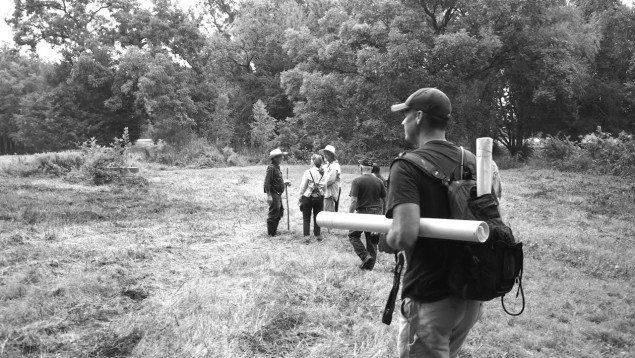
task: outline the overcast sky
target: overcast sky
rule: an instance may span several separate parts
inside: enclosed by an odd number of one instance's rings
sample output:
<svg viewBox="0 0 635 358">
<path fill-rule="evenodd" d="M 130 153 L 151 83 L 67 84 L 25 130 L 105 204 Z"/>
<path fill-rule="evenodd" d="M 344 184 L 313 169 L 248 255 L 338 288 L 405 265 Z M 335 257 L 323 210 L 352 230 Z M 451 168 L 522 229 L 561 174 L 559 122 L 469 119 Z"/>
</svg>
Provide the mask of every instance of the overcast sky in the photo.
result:
<svg viewBox="0 0 635 358">
<path fill-rule="evenodd" d="M 1 0 L 4 4 L 0 9 L 0 43 L 13 44 L 11 28 L 6 23 L 4 19 L 11 17 L 14 6 L 13 0 Z M 60 57 L 48 45 L 41 43 L 38 47 L 38 52 L 41 57 L 54 61 Z M 197 4 L 200 0 L 177 0 L 175 1 L 182 6 L 185 10 Z M 633 6 L 635 0 L 622 0 L 622 2 Z"/>
</svg>

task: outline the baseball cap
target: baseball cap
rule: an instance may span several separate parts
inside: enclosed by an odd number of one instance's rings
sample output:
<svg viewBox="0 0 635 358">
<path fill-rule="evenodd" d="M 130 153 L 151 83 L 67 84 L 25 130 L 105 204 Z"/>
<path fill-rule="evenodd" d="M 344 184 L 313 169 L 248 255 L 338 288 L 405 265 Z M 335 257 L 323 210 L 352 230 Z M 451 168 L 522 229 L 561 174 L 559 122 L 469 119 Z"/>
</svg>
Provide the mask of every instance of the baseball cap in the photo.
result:
<svg viewBox="0 0 635 358">
<path fill-rule="evenodd" d="M 373 165 L 373 161 L 367 158 L 364 158 L 358 161 L 359 165 L 364 166 L 372 167 Z"/>
<path fill-rule="evenodd" d="M 448 118 L 452 110 L 451 104 L 449 98 L 441 91 L 435 88 L 421 88 L 410 95 L 404 103 L 396 104 L 391 106 L 391 111 L 395 112 L 412 109 L 419 110 L 432 115 L 442 118 Z"/>
</svg>

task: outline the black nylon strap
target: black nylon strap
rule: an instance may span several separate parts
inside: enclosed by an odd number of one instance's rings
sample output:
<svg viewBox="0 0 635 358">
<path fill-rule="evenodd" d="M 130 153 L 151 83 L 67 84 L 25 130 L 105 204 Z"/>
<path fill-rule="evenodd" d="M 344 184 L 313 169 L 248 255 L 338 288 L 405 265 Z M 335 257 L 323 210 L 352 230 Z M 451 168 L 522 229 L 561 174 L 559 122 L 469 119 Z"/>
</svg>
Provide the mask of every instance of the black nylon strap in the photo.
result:
<svg viewBox="0 0 635 358">
<path fill-rule="evenodd" d="M 400 284 L 401 274 L 404 266 L 405 260 L 404 256 L 402 252 L 395 252 L 395 259 L 396 263 L 394 271 L 393 285 L 390 292 L 382 317 L 382 322 L 387 325 L 390 325 L 392 320 L 392 316 L 394 312 L 395 306 Z"/>
</svg>

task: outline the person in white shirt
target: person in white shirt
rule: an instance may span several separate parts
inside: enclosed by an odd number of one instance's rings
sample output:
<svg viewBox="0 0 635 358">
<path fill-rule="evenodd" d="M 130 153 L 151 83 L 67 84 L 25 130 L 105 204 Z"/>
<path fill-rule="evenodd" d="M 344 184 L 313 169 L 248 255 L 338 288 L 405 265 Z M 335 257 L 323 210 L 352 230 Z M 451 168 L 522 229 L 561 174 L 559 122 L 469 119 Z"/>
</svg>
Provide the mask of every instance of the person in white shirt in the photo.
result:
<svg viewBox="0 0 635 358">
<path fill-rule="evenodd" d="M 324 204 L 323 211 L 336 212 L 337 203 L 339 203 L 340 188 L 341 168 L 339 163 L 335 155 L 335 148 L 331 145 L 327 145 L 322 151 L 328 163 L 325 169 L 327 178 L 328 178 L 324 195 Z"/>
<path fill-rule="evenodd" d="M 324 202 L 324 196 L 327 180 L 326 172 L 323 166 L 322 156 L 318 154 L 314 154 L 311 158 L 311 168 L 305 171 L 303 175 L 300 187 L 300 195 L 299 202 L 300 208 L 303 214 L 303 234 L 307 239 L 307 244 L 309 241 L 311 217 L 312 215 L 314 228 L 313 233 L 317 240 L 321 242 L 321 231 L 315 220 L 318 213 L 322 211 Z"/>
</svg>

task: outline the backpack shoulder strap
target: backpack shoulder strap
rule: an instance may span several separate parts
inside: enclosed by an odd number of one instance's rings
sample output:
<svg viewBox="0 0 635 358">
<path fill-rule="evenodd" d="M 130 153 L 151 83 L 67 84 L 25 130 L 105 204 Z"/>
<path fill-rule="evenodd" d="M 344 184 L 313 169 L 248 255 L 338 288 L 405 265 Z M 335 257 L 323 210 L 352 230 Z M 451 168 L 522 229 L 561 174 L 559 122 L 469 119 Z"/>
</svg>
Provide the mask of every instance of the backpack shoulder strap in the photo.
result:
<svg viewBox="0 0 635 358">
<path fill-rule="evenodd" d="M 413 152 L 403 152 L 392 162 L 391 167 L 397 160 L 403 160 L 410 163 L 416 167 L 424 173 L 429 176 L 440 181 L 443 185 L 448 185 L 450 181 L 449 177 L 433 164 L 419 155 Z"/>
</svg>

